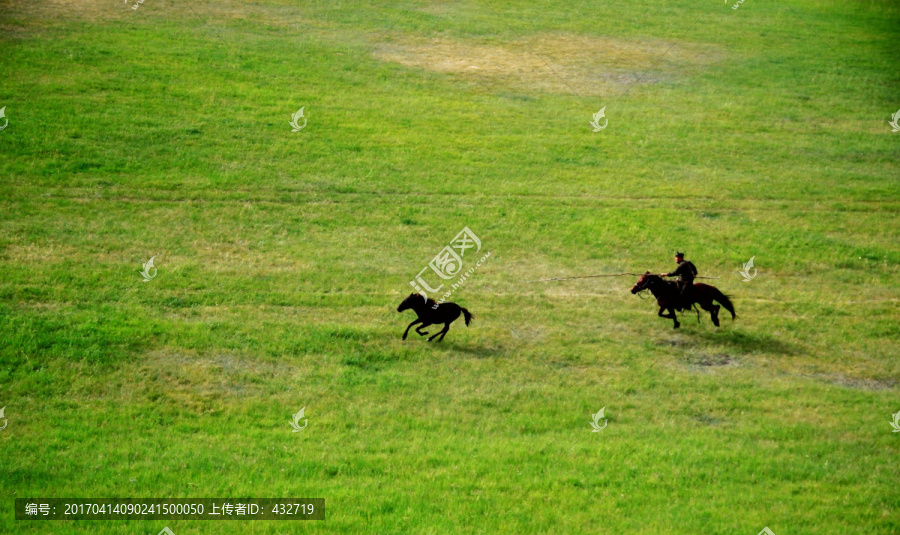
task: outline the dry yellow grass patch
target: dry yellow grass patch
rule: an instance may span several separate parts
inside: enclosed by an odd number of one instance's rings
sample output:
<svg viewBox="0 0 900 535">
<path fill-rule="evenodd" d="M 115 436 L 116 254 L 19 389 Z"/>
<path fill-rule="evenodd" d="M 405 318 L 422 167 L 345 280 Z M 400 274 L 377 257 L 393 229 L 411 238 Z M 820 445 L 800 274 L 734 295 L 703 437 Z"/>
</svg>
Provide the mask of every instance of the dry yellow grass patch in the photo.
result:
<svg viewBox="0 0 900 535">
<path fill-rule="evenodd" d="M 307 371 L 288 363 L 276 363 L 262 360 L 250 355 L 219 353 L 199 355 L 192 351 L 165 348 L 149 352 L 142 361 L 124 366 L 122 375 L 127 380 L 122 395 L 133 395 L 143 388 L 145 392 L 161 393 L 164 398 L 190 410 L 202 412 L 220 407 L 221 398 L 254 396 L 266 391 L 268 383 L 275 381 L 281 383 L 291 381 L 293 376 Z"/>
<path fill-rule="evenodd" d="M 16 18 L 24 19 L 27 26 L 23 27 L 18 25 L 14 27 L 18 32 L 29 34 L 39 31 L 41 27 L 59 21 L 64 21 L 72 19 L 93 21 L 97 22 L 118 20 L 123 16 L 132 12 L 130 6 L 137 0 L 130 0 L 127 4 L 121 0 L 37 0 L 29 2 L 18 2 L 10 0 L 0 0 L 0 13 L 4 13 Z"/>
<path fill-rule="evenodd" d="M 28 34 L 48 21 L 77 19 L 99 23 L 129 20 L 129 17 L 157 17 L 164 16 L 177 20 L 184 20 L 189 23 L 193 19 L 199 19 L 211 24 L 222 24 L 235 20 L 247 20 L 254 19 L 268 26 L 308 28 L 329 28 L 328 24 L 320 21 L 303 17 L 298 9 L 291 7 L 262 5 L 243 1 L 231 2 L 182 3 L 167 0 L 81 0 L 37 0 L 30 2 L 17 2 L 13 0 L 0 0 L 0 12 L 30 20 Z M 8 29 L 26 34 L 21 26 L 0 26 L 0 30 Z"/>
<path fill-rule="evenodd" d="M 488 83 L 495 83 L 514 87 L 556 93 L 592 95 L 621 91 L 636 83 L 654 83 L 662 80 L 690 74 L 692 70 L 715 60 L 718 52 L 710 47 L 661 41 L 629 41 L 579 35 L 553 34 L 502 44 L 482 42 L 460 42 L 447 39 L 427 39 L 395 35 L 390 41 L 376 46 L 373 52 L 378 59 L 435 72 L 454 74 Z"/>
<path fill-rule="evenodd" d="M 0 259 L 7 261 L 15 265 L 31 264 L 36 265 L 42 265 L 50 263 L 61 262 L 67 259 L 78 258 L 82 252 L 76 247 L 66 244 L 55 242 L 48 242 L 41 244 L 30 243 L 28 244 L 11 244 L 4 250 L 0 252 Z"/>
</svg>

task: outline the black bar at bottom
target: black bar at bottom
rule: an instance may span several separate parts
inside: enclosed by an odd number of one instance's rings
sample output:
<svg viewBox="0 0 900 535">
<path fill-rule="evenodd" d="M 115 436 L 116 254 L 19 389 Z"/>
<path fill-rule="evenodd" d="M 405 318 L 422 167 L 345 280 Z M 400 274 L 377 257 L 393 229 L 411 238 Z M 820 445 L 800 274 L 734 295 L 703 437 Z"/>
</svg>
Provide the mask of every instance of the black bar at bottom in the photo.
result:
<svg viewBox="0 0 900 535">
<path fill-rule="evenodd" d="M 213 498 L 191 499 L 125 498 L 94 499 L 88 498 L 15 498 L 15 520 L 176 520 L 181 519 L 212 520 L 324 520 L 324 499 L 267 498 Z"/>
</svg>

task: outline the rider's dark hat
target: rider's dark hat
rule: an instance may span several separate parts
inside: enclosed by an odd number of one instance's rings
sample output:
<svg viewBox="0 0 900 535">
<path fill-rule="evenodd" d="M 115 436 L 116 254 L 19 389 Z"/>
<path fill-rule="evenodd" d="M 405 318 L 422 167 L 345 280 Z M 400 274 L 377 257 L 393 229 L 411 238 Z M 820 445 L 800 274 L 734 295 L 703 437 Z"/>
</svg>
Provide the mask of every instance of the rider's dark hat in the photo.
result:
<svg viewBox="0 0 900 535">
<path fill-rule="evenodd" d="M 683 252 L 676 252 L 675 255 L 675 257 L 679 257 L 683 258 L 685 256 Z"/>
</svg>

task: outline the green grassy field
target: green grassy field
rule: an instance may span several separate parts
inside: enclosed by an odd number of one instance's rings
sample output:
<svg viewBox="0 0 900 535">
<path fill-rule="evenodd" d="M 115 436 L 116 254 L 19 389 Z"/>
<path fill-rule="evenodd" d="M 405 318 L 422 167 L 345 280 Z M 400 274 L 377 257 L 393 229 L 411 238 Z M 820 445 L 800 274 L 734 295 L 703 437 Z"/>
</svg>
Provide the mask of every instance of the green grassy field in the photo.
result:
<svg viewBox="0 0 900 535">
<path fill-rule="evenodd" d="M 8 426 L 0 434 L 0 532 L 21 534 L 156 534 L 167 525 L 176 534 L 382 533 L 713 534 L 893 534 L 900 533 L 900 436 L 889 423 L 900 407 L 900 135 L 887 123 L 900 106 L 900 4 L 886 0 L 538 2 L 346 2 L 111 0 L 0 0 L 0 103 L 9 125 L 0 132 L 0 403 Z M 325 498 L 325 521 L 15 521 L 14 497 L 140 498 L 269 497 Z M 417 273 L 467 225 L 479 237 L 487 260 L 450 298 L 476 314 L 468 329 L 458 320 L 441 344 L 401 333 L 414 316 L 395 312 Z M 711 282 L 733 297 L 739 318 L 716 327 L 687 315 L 676 332 L 648 301 L 630 294 L 634 276 L 527 284 L 526 280 L 572 275 L 671 270 L 673 250 L 682 248 Z M 294 434 L 288 421 L 304 406 L 309 427 Z M 594 133 L 588 121 L 604 105 L 608 127 Z M 605 406 L 606 429 L 591 433 L 591 415 Z M 302 105 L 308 124 L 298 133 L 287 123 Z M 141 266 L 154 255 L 157 277 L 142 283 Z M 746 283 L 738 271 L 753 256 L 758 275 Z"/>
</svg>

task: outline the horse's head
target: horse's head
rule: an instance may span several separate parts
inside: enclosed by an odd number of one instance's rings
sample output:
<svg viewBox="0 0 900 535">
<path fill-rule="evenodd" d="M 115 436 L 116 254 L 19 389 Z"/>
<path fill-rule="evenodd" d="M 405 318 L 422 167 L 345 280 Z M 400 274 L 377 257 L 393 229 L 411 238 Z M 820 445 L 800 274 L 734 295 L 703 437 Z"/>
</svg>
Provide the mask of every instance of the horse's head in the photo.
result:
<svg viewBox="0 0 900 535">
<path fill-rule="evenodd" d="M 641 291 L 649 289 L 650 286 L 654 280 L 660 278 L 656 275 L 652 275 L 648 270 L 639 279 L 632 288 L 631 291 L 632 294 L 636 294 Z"/>
<path fill-rule="evenodd" d="M 397 311 L 402 313 L 404 310 L 411 309 L 415 310 L 416 309 L 427 304 L 428 300 L 427 296 L 420 294 L 416 293 L 412 293 L 398 306 Z"/>
</svg>

